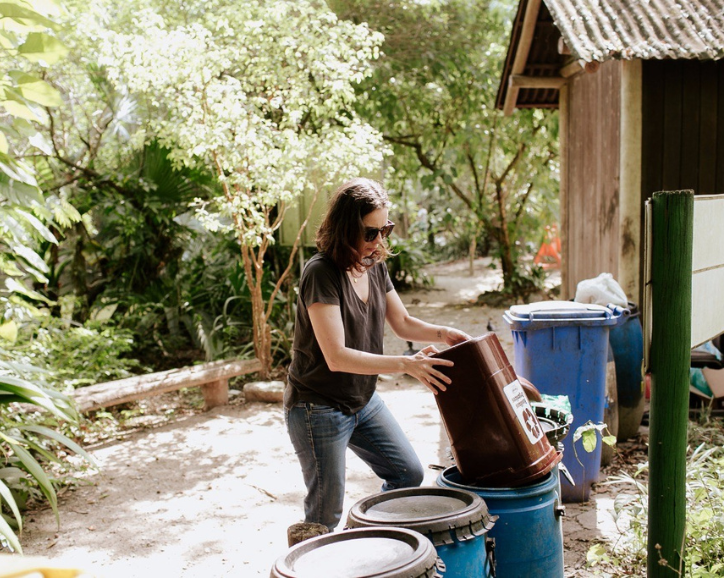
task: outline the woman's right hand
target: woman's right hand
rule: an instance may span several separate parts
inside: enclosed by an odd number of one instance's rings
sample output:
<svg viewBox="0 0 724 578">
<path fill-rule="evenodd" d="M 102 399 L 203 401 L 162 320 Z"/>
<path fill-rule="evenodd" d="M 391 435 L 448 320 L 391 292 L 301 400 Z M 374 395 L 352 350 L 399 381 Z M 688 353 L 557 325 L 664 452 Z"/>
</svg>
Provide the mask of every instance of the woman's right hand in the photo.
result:
<svg viewBox="0 0 724 578">
<path fill-rule="evenodd" d="M 432 357 L 430 355 L 438 352 L 437 348 L 431 345 L 424 348 L 413 356 L 408 356 L 404 357 L 406 366 L 405 373 L 418 380 L 436 395 L 441 391 L 446 391 L 447 387 L 451 382 L 450 378 L 434 367 L 437 366 L 454 366 L 453 361 Z"/>
</svg>

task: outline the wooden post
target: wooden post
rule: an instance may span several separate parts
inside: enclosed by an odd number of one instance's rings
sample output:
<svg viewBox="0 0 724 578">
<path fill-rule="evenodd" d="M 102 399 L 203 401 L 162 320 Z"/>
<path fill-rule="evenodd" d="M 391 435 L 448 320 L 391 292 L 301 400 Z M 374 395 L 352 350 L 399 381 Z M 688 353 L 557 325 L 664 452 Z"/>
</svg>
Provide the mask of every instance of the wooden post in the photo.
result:
<svg viewBox="0 0 724 578">
<path fill-rule="evenodd" d="M 621 101 L 619 161 L 620 167 L 619 202 L 619 230 L 618 281 L 630 301 L 640 306 L 642 302 L 641 283 L 641 236 L 642 206 L 641 193 L 642 139 L 642 62 L 638 60 L 622 60 L 621 65 Z"/>
<path fill-rule="evenodd" d="M 560 220 L 559 235 L 561 242 L 561 300 L 567 300 L 573 297 L 572 292 L 569 287 L 570 280 L 569 221 L 569 189 L 568 185 L 569 169 L 569 140 L 568 136 L 569 122 L 569 86 L 564 84 L 559 93 L 559 169 L 560 179 L 559 200 Z"/>
<path fill-rule="evenodd" d="M 203 385 L 201 387 L 205 403 L 205 411 L 215 407 L 228 404 L 228 379 L 221 379 Z"/>
<path fill-rule="evenodd" d="M 649 450 L 649 493 L 648 576 L 673 578 L 680 575 L 683 557 L 686 511 L 686 455 L 688 416 L 692 291 L 693 191 L 656 192 L 652 199 L 651 298 L 651 330 L 650 365 L 652 377 L 651 390 Z"/>
</svg>

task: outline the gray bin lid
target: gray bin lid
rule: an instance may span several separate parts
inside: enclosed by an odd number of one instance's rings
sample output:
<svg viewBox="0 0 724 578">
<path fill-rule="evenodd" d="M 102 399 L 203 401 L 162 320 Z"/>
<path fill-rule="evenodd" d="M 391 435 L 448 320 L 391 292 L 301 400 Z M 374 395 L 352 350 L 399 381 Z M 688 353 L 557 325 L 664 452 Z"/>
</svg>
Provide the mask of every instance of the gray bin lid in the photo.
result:
<svg viewBox="0 0 724 578">
<path fill-rule="evenodd" d="M 498 517 L 490 514 L 484 500 L 478 495 L 469 491 L 450 488 L 430 487 L 400 489 L 378 493 L 357 502 L 350 510 L 347 523 L 348 527 L 392 526 L 405 528 L 417 531 L 429 538 L 435 546 L 473 539 L 487 533 L 493 526 Z"/>
<path fill-rule="evenodd" d="M 402 528 L 379 528 L 349 530 L 327 534 L 306 540 L 293 547 L 276 561 L 270 574 L 272 578 L 439 578 L 437 553 L 429 540 L 417 532 Z"/>
</svg>

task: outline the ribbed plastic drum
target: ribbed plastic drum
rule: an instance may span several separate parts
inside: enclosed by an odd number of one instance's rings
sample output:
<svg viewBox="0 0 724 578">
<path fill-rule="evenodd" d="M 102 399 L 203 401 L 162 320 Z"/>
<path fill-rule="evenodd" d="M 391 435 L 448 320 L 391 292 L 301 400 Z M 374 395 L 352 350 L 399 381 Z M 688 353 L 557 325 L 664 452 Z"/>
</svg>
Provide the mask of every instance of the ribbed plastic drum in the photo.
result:
<svg viewBox="0 0 724 578">
<path fill-rule="evenodd" d="M 359 501 L 350 510 L 346 526 L 353 528 L 383 526 L 403 527 L 423 534 L 431 541 L 445 567 L 445 578 L 486 578 L 494 575 L 494 542 L 487 535 L 495 523 L 497 516 L 491 516 L 483 499 L 478 495 L 467 490 L 439 487 L 421 487 L 395 490 L 376 494 Z"/>
<path fill-rule="evenodd" d="M 640 427 L 644 411 L 645 400 L 644 395 L 644 381 L 642 369 L 643 353 L 643 334 L 639 311 L 634 303 L 629 302 L 630 316 L 622 323 L 610 330 L 609 340 L 615 362 L 615 368 L 618 398 L 618 441 L 624 441 L 636 435 Z"/>
<path fill-rule="evenodd" d="M 438 558 L 432 543 L 420 533 L 402 528 L 364 528 L 328 534 L 309 539 L 294 546 L 276 560 L 270 574 L 270 578 L 442 578 L 438 571 Z"/>
<path fill-rule="evenodd" d="M 560 503 L 558 477 L 550 473 L 536 483 L 527 486 L 511 488 L 491 488 L 465 485 L 456 465 L 445 469 L 438 478 L 437 482 L 440 486 L 466 490 L 476 493 L 484 499 L 491 514 L 499 516 L 489 535 L 495 539 L 495 578 L 564 578 L 562 516 L 563 510 Z"/>
</svg>

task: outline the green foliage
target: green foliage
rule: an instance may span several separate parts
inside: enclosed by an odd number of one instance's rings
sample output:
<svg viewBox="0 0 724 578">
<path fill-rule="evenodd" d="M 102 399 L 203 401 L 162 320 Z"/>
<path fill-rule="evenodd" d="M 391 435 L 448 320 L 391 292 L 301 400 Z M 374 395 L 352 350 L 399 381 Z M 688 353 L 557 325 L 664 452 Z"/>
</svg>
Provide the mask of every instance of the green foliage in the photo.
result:
<svg viewBox="0 0 724 578">
<path fill-rule="evenodd" d="M 603 423 L 595 424 L 589 420 L 584 425 L 577 427 L 573 434 L 573 444 L 581 440 L 584 450 L 589 453 L 594 451 L 598 443 L 598 437 L 601 436 L 602 442 L 613 447 L 616 443 L 616 436 L 608 435 L 604 435 L 608 430 L 608 425 Z"/>
<path fill-rule="evenodd" d="M 238 260 L 239 249 L 235 242 L 201 230 L 189 244 L 178 264 L 176 275 L 160 288 L 161 292 L 147 292 L 143 294 L 130 294 L 125 297 L 125 311 L 122 316 L 116 316 L 121 325 L 133 330 L 137 339 L 136 354 L 158 369 L 191 362 L 182 358 L 186 350 L 194 359 L 192 351 L 201 351 L 201 359 L 212 360 L 244 354 L 243 349 L 251 340 L 251 313 L 250 296 L 245 273 Z M 144 350 L 160 354 L 165 363 L 144 354 Z"/>
<path fill-rule="evenodd" d="M 0 5 L 0 16 L 5 24 L 0 34 L 3 47 L 3 59 L 0 68 L 0 108 L 3 113 L 3 120 L 0 124 L 0 270 L 9 297 L 2 302 L 4 313 L 2 321 L 9 322 L 8 308 L 24 304 L 28 301 L 48 301 L 43 295 L 30 286 L 28 282 L 43 283 L 47 281 L 48 268 L 38 251 L 38 241 L 56 244 L 56 236 L 51 229 L 55 221 L 62 224 L 76 220 L 79 216 L 63 194 L 43 196 L 37 182 L 34 167 L 22 158 L 36 154 L 46 147 L 37 126 L 47 121 L 47 110 L 62 103 L 60 93 L 44 77 L 50 67 L 68 52 L 55 35 L 58 27 L 51 19 L 61 14 L 59 6 L 54 1 L 10 0 Z"/>
<path fill-rule="evenodd" d="M 686 471 L 686 496 L 687 528 L 684 549 L 684 566 L 681 570 L 673 569 L 675 573 L 694 578 L 712 578 L 724 574 L 724 426 L 721 421 L 713 420 L 703 424 L 689 423 L 689 447 Z M 648 472 L 648 464 L 643 464 L 632 474 L 625 473 L 611 478 L 607 483 L 622 486 L 614 502 L 615 521 L 621 534 L 612 546 L 597 544 L 588 553 L 589 564 L 597 566 L 603 571 L 610 571 L 615 575 L 646 575 L 648 504 L 648 486 L 645 477 Z"/>
<path fill-rule="evenodd" d="M 37 168 L 22 159 L 50 149 L 38 129 L 48 120 L 48 110 L 61 104 L 61 94 L 46 79 L 49 67 L 65 55 L 66 48 L 55 36 L 58 27 L 53 20 L 61 11 L 52 0 L 38 1 L 9 0 L 0 5 L 3 26 L 0 32 L 4 58 L 0 67 L 0 105 L 4 119 L 0 126 L 0 270 L 6 290 L 0 298 L 0 346 L 11 344 L 17 339 L 20 326 L 37 314 L 37 303 L 51 305 L 52 301 L 31 285 L 47 283 L 50 269 L 39 251 L 42 242 L 56 247 L 58 227 L 66 226 L 79 219 L 80 215 L 68 202 L 64 192 L 44 196 L 37 182 Z M 17 359 L 18 353 L 0 349 L 0 549 L 22 550 L 16 532 L 22 529 L 21 509 L 28 497 L 41 496 L 49 503 L 58 517 L 55 479 L 49 471 L 49 464 L 60 461 L 57 448 L 63 446 L 91 460 L 79 446 L 58 431 L 61 423 L 77 423 L 78 417 L 67 396 L 42 385 L 45 375 L 40 369 Z M 28 412 L 25 408 L 28 404 L 47 414 Z"/>
<path fill-rule="evenodd" d="M 117 182 L 104 182 L 92 177 L 77 178 L 73 191 L 73 201 L 83 214 L 85 218 L 68 233 L 58 249 L 46 248 L 51 273 L 45 289 L 53 299 L 74 295 L 73 320 L 84 324 L 98 300 L 104 306 L 123 306 L 129 294 L 161 293 L 172 288 L 184 250 L 196 234 L 192 228 L 181 222 L 190 200 L 206 193 L 210 178 L 200 171 L 174 170 L 168 158 L 168 151 L 153 143 L 126 158 L 117 168 Z M 61 172 L 51 179 L 62 179 L 69 176 Z"/>
<path fill-rule="evenodd" d="M 445 228 L 453 242 L 445 245 L 468 253 L 459 242 L 467 236 L 469 248 L 473 239 L 485 254 L 493 247 L 501 261 L 506 290 L 517 291 L 515 279 L 519 266 L 519 258 L 527 249 L 526 239 L 537 236 L 539 230 L 557 220 L 557 117 L 549 111 L 522 110 L 507 118 L 494 107 L 515 5 L 511 2 L 472 2 L 460 0 L 432 2 L 365 0 L 334 0 L 331 5 L 339 16 L 366 23 L 385 34 L 382 55 L 375 68 L 375 75 L 360 88 L 359 112 L 382 132 L 396 153 L 390 162 L 396 178 L 420 183 L 420 203 L 433 217 L 449 210 L 458 215 L 461 226 Z"/>
<path fill-rule="evenodd" d="M 78 417 L 68 397 L 51 389 L 36 385 L 18 377 L 18 372 L 39 374 L 37 369 L 8 361 L 9 353 L 0 349 L 0 515 L 0 551 L 4 548 L 22 551 L 16 532 L 22 530 L 21 508 L 29 497 L 43 497 L 50 505 L 59 520 L 55 487 L 57 480 L 49 473 L 48 464 L 61 463 L 57 448 L 61 446 L 71 450 L 93 464 L 92 458 L 72 440 L 57 431 L 60 421 L 51 422 L 52 428 L 40 423 L 43 418 L 20 409 L 17 403 L 30 404 L 67 423 L 78 423 Z M 6 520 L 5 511 L 9 514 Z"/>
<path fill-rule="evenodd" d="M 204 278 L 204 265 L 193 256 L 195 247 L 218 244 L 201 226 L 188 206 L 193 199 L 208 196 L 214 184 L 210 176 L 202 171 L 183 168 L 176 170 L 168 158 L 168 151 L 153 141 L 133 154 L 125 155 L 116 168 L 116 182 L 90 174 L 76 180 L 73 190 L 73 199 L 85 217 L 62 241 L 59 248 L 47 247 L 46 252 L 51 272 L 45 291 L 61 304 L 52 311 L 88 328 L 88 320 L 112 317 L 111 324 L 133 332 L 134 356 L 142 357 L 147 363 L 167 361 L 172 367 L 177 351 L 200 350 L 202 358 L 215 359 L 219 348 L 205 338 L 215 313 L 197 302 L 199 293 L 207 289 L 217 293 L 225 286 L 218 279 Z M 232 249 L 223 256 L 227 266 L 239 253 Z M 59 171 L 57 178 L 61 180 L 68 177 Z M 229 295 L 220 295 L 221 304 Z"/>
<path fill-rule="evenodd" d="M 427 287 L 432 285 L 433 281 L 424 270 L 424 266 L 428 264 L 430 259 L 422 244 L 413 238 L 405 238 L 391 237 L 390 244 L 392 255 L 387 261 L 387 265 L 392 282 L 397 290 L 401 290 L 418 287 Z"/>
<path fill-rule="evenodd" d="M 126 357 L 135 348 L 132 331 L 99 322 L 87 322 L 85 326 L 76 326 L 61 319 L 46 317 L 41 322 L 24 327 L 14 345 L 13 352 L 14 358 L 46 370 L 45 382 L 56 391 L 67 392 L 82 386 L 128 377 L 141 369 L 138 360 Z"/>
<path fill-rule="evenodd" d="M 193 199 L 197 217 L 211 232 L 234 231 L 241 248 L 247 283 L 251 286 L 255 351 L 266 368 L 268 360 L 268 324 L 276 296 L 291 268 L 282 270 L 269 301 L 263 302 L 262 272 L 266 254 L 291 202 L 304 191 L 318 191 L 335 185 L 342 179 L 377 169 L 386 151 L 378 132 L 358 118 L 351 106 L 355 98 L 354 85 L 370 74 L 369 62 L 377 56 L 380 37 L 365 26 L 339 21 L 320 0 L 235 2 L 218 0 L 199 2 L 99 2 L 91 12 L 79 3 L 74 4 L 80 24 L 68 42 L 84 54 L 97 55 L 92 80 L 77 93 L 91 92 L 90 104 L 78 103 L 87 111 L 86 118 L 94 118 L 93 108 L 108 120 L 80 125 L 87 132 L 99 125 L 104 132 L 118 116 L 119 105 L 107 97 L 108 92 L 137 105 L 136 116 L 142 123 L 118 125 L 127 130 L 127 143 L 119 143 L 121 152 L 156 137 L 168 150 L 175 167 L 200 168 L 212 172 L 218 181 L 211 194 Z M 94 134 L 70 141 L 79 147 L 76 155 L 55 154 L 65 165 L 81 168 L 96 183 L 105 181 L 105 173 L 87 161 L 98 159 L 112 167 L 112 147 L 101 147 L 102 140 Z M 196 316 L 196 327 L 207 323 Z M 69 131 L 73 125 L 69 122 L 61 123 Z"/>
</svg>

